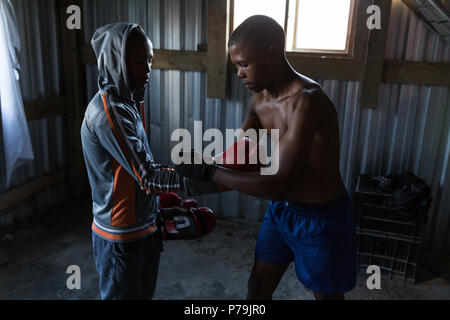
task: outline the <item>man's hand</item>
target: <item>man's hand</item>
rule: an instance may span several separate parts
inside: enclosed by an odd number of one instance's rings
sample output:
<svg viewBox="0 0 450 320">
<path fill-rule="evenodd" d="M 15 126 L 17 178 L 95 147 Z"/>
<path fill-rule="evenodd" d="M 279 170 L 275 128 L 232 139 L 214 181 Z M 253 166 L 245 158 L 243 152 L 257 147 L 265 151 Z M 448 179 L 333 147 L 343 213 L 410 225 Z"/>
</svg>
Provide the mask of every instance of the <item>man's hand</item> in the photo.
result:
<svg viewBox="0 0 450 320">
<path fill-rule="evenodd" d="M 208 164 L 204 162 L 202 156 L 199 152 L 192 150 L 189 154 L 190 161 L 187 163 L 182 163 L 178 165 L 174 165 L 176 172 L 181 176 L 186 177 L 195 181 L 205 181 L 211 179 L 217 167 L 213 164 Z M 180 152 L 180 156 L 183 157 L 183 152 Z"/>
<path fill-rule="evenodd" d="M 183 184 L 184 190 L 188 196 L 194 196 L 207 194 L 218 193 L 222 192 L 222 191 L 219 185 L 211 180 L 207 180 L 203 181 L 195 180 L 184 177 L 183 180 Z"/>
</svg>

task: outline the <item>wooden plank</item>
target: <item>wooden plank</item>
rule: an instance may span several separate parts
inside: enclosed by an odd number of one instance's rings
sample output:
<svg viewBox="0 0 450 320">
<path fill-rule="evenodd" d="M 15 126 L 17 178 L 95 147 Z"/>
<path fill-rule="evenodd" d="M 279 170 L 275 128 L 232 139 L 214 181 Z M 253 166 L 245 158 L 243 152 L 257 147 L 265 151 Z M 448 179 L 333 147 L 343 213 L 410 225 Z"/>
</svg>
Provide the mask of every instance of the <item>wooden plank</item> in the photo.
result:
<svg viewBox="0 0 450 320">
<path fill-rule="evenodd" d="M 38 120 L 43 118 L 47 118 L 66 113 L 67 112 L 66 103 L 66 96 L 58 96 L 54 97 L 50 97 L 31 101 L 24 101 L 24 108 L 26 115 L 28 121 Z"/>
<path fill-rule="evenodd" d="M 398 83 L 437 86 L 448 86 L 450 81 L 450 63 L 432 63 L 408 61 L 384 60 L 383 64 L 382 83 Z M 288 60 L 295 70 L 308 76 L 314 78 L 356 81 L 363 81 L 363 62 L 351 59 L 327 57 L 328 58 L 306 57 L 302 54 L 289 52 L 285 55 L 287 55 Z M 157 69 L 178 70 L 188 70 L 202 72 L 206 72 L 208 59 L 206 52 L 196 51 L 188 51 L 162 50 L 156 49 L 153 68 Z M 85 45 L 82 49 L 82 62 L 88 64 L 96 64 L 96 60 L 95 55 L 90 45 Z M 235 73 L 236 70 L 232 64 L 229 64 L 229 73 Z"/>
<path fill-rule="evenodd" d="M 41 193 L 47 189 L 60 184 L 63 183 L 67 175 L 67 171 L 65 168 L 54 173 L 46 175 L 42 177 L 38 178 L 0 195 L 0 215 L 3 215 L 9 212 L 34 196 Z"/>
<path fill-rule="evenodd" d="M 172 50 L 154 49 L 154 56 L 152 66 L 153 69 L 180 70 L 186 70 L 203 72 L 207 71 L 208 58 L 206 52 L 200 51 L 182 51 Z M 82 62 L 88 64 L 97 64 L 96 57 L 91 45 L 84 45 L 81 50 Z"/>
<path fill-rule="evenodd" d="M 440 36 L 444 41 L 450 42 L 450 39 L 447 34 L 446 30 L 442 30 L 439 26 L 441 24 L 430 21 L 428 18 L 427 19 L 424 15 L 420 10 L 425 9 L 422 7 L 428 7 L 433 6 L 448 18 L 450 14 L 450 0 L 447 4 L 438 0 L 435 0 L 431 2 L 424 2 L 420 4 L 415 3 L 413 0 L 402 0 L 404 4 L 406 4 L 409 8 L 424 24 L 434 32 Z"/>
<path fill-rule="evenodd" d="M 355 4 L 355 15 L 352 27 L 356 29 L 352 36 L 351 41 L 352 46 L 351 51 L 352 59 L 363 67 L 367 52 L 367 40 L 369 36 L 369 30 L 366 25 L 368 16 L 366 11 L 368 7 L 372 4 L 372 0 L 357 0 Z M 363 73 L 363 68 L 361 71 L 361 78 Z"/>
<path fill-rule="evenodd" d="M 289 62 L 294 69 L 302 74 L 312 78 L 343 80 L 361 80 L 362 68 L 362 62 L 355 61 L 351 59 L 327 58 L 323 58 L 303 57 L 295 53 L 287 53 L 286 55 Z"/>
<path fill-rule="evenodd" d="M 208 0 L 208 31 L 207 42 L 208 48 L 207 55 L 208 59 L 207 70 L 207 97 L 212 98 L 225 99 L 227 88 L 228 62 L 228 49 L 227 44 L 229 36 L 229 32 L 230 0 Z"/>
<path fill-rule="evenodd" d="M 382 82 L 389 83 L 397 83 L 412 84 L 434 86 L 450 86 L 450 63 L 431 63 L 407 61 L 385 60 L 383 70 Z"/>
<path fill-rule="evenodd" d="M 64 114 L 67 112 L 66 105 L 66 98 L 63 96 L 58 96 L 54 97 L 44 98 L 40 99 L 31 101 L 23 101 L 24 109 L 27 121 L 39 120 L 40 119 L 52 117 L 58 115 Z M 2 123 L 0 120 L 0 128 L 2 127 Z"/>
<path fill-rule="evenodd" d="M 87 105 L 85 90 L 85 75 L 81 60 L 81 48 L 84 43 L 83 38 L 84 31 L 75 29 L 70 31 L 65 24 L 69 15 L 65 12 L 70 5 L 78 5 L 83 13 L 82 0 L 57 0 L 56 5 L 57 15 L 59 18 L 59 31 L 61 47 L 62 77 L 63 81 L 62 86 L 64 93 L 67 98 L 67 115 L 66 119 L 67 139 L 67 148 L 68 170 L 69 186 L 71 194 L 75 196 L 81 193 L 87 183 L 86 172 L 83 166 L 84 162 L 82 152 L 80 135 L 79 133 L 85 109 Z"/>
<path fill-rule="evenodd" d="M 187 51 L 165 50 L 154 50 L 154 57 L 153 68 L 160 69 L 166 69 L 187 70 L 205 72 L 207 71 L 208 59 L 206 52 L 194 51 Z"/>
<path fill-rule="evenodd" d="M 385 51 L 387 39 L 390 14 L 392 0 L 374 0 L 373 3 L 381 8 L 381 29 L 376 29 L 370 30 L 365 63 L 365 68 L 363 74 L 363 80 L 361 92 L 360 105 L 361 109 L 376 109 L 378 104 L 380 87 L 382 79 Z"/>
</svg>

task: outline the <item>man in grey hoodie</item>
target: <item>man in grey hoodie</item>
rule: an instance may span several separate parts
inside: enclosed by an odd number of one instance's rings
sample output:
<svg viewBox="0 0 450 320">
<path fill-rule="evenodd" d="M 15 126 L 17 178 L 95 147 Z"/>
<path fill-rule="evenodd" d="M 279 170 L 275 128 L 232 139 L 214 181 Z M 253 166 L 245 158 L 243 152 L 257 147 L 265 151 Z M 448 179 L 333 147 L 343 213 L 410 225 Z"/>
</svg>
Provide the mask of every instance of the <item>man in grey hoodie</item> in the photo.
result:
<svg viewBox="0 0 450 320">
<path fill-rule="evenodd" d="M 82 148 L 92 193 L 93 211 L 92 238 L 95 264 L 99 275 L 99 286 L 102 299 L 152 299 L 155 289 L 162 241 L 156 225 L 159 197 L 162 192 L 181 191 L 183 180 L 173 169 L 154 163 L 152 154 L 146 134 L 143 97 L 149 78 L 153 56 L 152 44 L 141 27 L 132 23 L 113 23 L 101 27 L 94 33 L 91 43 L 97 57 L 99 70 L 98 83 L 99 90 L 87 107 L 81 129 Z"/>
</svg>

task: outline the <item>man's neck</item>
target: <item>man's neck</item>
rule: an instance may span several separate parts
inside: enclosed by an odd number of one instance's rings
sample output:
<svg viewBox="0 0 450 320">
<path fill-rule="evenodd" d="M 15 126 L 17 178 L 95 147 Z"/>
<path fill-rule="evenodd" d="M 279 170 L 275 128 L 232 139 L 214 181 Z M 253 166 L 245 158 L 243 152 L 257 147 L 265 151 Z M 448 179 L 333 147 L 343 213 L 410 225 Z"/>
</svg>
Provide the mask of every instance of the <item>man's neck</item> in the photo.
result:
<svg viewBox="0 0 450 320">
<path fill-rule="evenodd" d="M 288 89 L 289 85 L 296 77 L 295 73 L 285 59 L 280 63 L 280 68 L 275 68 L 275 72 L 272 78 L 271 84 L 265 90 L 267 95 L 274 99 L 283 96 Z"/>
</svg>

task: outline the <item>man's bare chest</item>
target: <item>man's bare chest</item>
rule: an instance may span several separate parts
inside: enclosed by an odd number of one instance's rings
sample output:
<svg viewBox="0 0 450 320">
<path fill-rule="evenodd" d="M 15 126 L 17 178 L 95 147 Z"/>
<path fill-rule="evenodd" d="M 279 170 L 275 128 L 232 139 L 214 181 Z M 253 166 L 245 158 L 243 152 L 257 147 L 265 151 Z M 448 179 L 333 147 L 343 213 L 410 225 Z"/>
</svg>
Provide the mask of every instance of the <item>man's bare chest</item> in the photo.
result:
<svg viewBox="0 0 450 320">
<path fill-rule="evenodd" d="M 279 129 L 279 137 L 281 138 L 288 129 L 287 122 L 288 113 L 286 109 L 286 105 L 278 104 L 274 104 L 262 103 L 256 106 L 255 111 L 260 121 L 262 127 L 268 131 L 268 135 L 270 135 L 270 131 L 274 129 Z"/>
</svg>

